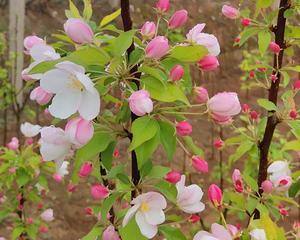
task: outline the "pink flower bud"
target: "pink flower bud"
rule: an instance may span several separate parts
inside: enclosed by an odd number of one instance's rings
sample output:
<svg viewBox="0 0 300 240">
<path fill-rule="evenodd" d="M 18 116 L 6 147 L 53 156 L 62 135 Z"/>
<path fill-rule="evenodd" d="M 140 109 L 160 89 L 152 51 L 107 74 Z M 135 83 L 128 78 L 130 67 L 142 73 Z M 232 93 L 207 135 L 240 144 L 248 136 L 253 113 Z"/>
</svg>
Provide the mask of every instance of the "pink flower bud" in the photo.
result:
<svg viewBox="0 0 300 240">
<path fill-rule="evenodd" d="M 111 225 L 107 227 L 103 233 L 102 240 L 120 240 L 119 236 L 117 232 L 114 227 L 114 226 Z"/>
<path fill-rule="evenodd" d="M 298 114 L 296 110 L 291 110 L 289 114 L 290 117 L 295 120 L 296 119 L 297 119 Z"/>
<path fill-rule="evenodd" d="M 199 216 L 196 214 L 192 214 L 189 218 L 189 222 L 194 223 L 198 222 L 199 220 L 200 222 L 200 216 Z"/>
<path fill-rule="evenodd" d="M 181 27 L 187 22 L 188 18 L 188 13 L 187 11 L 183 9 L 183 10 L 176 11 L 169 21 L 169 28 L 172 29 L 180 28 Z"/>
<path fill-rule="evenodd" d="M 26 138 L 25 143 L 28 145 L 32 145 L 34 141 L 33 138 L 29 137 L 30 138 Z"/>
<path fill-rule="evenodd" d="M 272 193 L 273 189 L 273 185 L 271 181 L 270 180 L 266 180 L 262 182 L 261 187 L 264 193 L 268 194 Z"/>
<path fill-rule="evenodd" d="M 17 206 L 17 210 L 22 211 L 24 210 L 24 206 L 21 204 Z"/>
<path fill-rule="evenodd" d="M 199 68 L 203 71 L 207 72 L 208 71 L 212 71 L 216 70 L 219 66 L 219 62 L 217 58 L 217 57 L 209 55 L 203 58 L 199 61 L 198 62 Z"/>
<path fill-rule="evenodd" d="M 234 184 L 235 190 L 240 193 L 242 193 L 244 189 L 243 187 L 243 183 L 240 171 L 237 169 L 236 168 L 233 172 L 232 176 L 232 180 Z"/>
<path fill-rule="evenodd" d="M 16 173 L 16 167 L 13 167 L 9 168 L 9 173 L 14 174 Z"/>
<path fill-rule="evenodd" d="M 143 38 L 148 39 L 152 39 L 154 36 L 156 32 L 156 26 L 154 22 L 150 22 L 149 21 L 145 22 L 141 29 L 141 31 L 140 31 L 143 37 Z"/>
<path fill-rule="evenodd" d="M 255 76 L 255 72 L 254 71 L 250 71 L 249 73 L 249 77 L 252 78 L 256 77 Z"/>
<path fill-rule="evenodd" d="M 230 19 L 234 19 L 238 18 L 240 14 L 238 9 L 235 8 L 228 5 L 224 5 L 222 8 L 222 11 L 223 15 Z"/>
<path fill-rule="evenodd" d="M 44 204 L 41 202 L 37 204 L 37 209 L 40 210 L 43 208 Z"/>
<path fill-rule="evenodd" d="M 94 200 L 98 200 L 107 198 L 109 195 L 109 191 L 106 187 L 99 184 L 96 184 L 91 187 L 91 191 L 90 192 Z"/>
<path fill-rule="evenodd" d="M 298 91 L 300 88 L 300 80 L 296 80 L 298 81 L 295 81 L 293 85 L 293 89 Z"/>
<path fill-rule="evenodd" d="M 251 20 L 247 18 L 243 18 L 241 21 L 241 24 L 245 27 L 249 26 L 251 24 Z"/>
<path fill-rule="evenodd" d="M 50 222 L 54 220 L 54 218 L 53 209 L 46 209 L 40 216 L 42 220 L 46 222 Z"/>
<path fill-rule="evenodd" d="M 119 158 L 120 157 L 120 153 L 118 149 L 115 149 L 113 153 L 113 157 L 115 158 Z"/>
<path fill-rule="evenodd" d="M 239 43 L 241 39 L 240 37 L 236 37 L 235 39 L 234 37 L 234 43 Z"/>
<path fill-rule="evenodd" d="M 30 94 L 30 99 L 37 102 L 40 105 L 44 105 L 48 103 L 50 103 L 49 102 L 53 96 L 53 94 L 48 92 L 44 90 L 39 86 L 32 90 L 32 92 Z"/>
<path fill-rule="evenodd" d="M 45 234 L 49 232 L 49 231 L 48 227 L 44 226 L 40 226 L 39 228 L 39 232 L 43 234 Z"/>
<path fill-rule="evenodd" d="M 88 216 L 92 216 L 94 213 L 93 209 L 88 207 L 84 209 L 85 214 Z"/>
<path fill-rule="evenodd" d="M 24 198 L 23 197 L 22 194 L 18 194 L 16 197 L 17 200 L 20 201 Z"/>
<path fill-rule="evenodd" d="M 180 181 L 181 177 L 181 174 L 179 172 L 175 171 L 172 171 L 168 172 L 165 176 L 165 180 L 169 182 L 170 183 L 175 184 Z"/>
<path fill-rule="evenodd" d="M 70 193 L 74 193 L 76 191 L 77 187 L 77 186 L 72 183 L 69 183 L 67 187 L 67 191 Z"/>
<path fill-rule="evenodd" d="M 287 191 L 290 187 L 292 184 L 292 180 L 290 176 L 281 176 L 283 177 L 279 177 L 276 181 L 275 184 L 274 184 L 277 191 Z"/>
<path fill-rule="evenodd" d="M 255 111 L 254 110 L 250 112 L 250 118 L 255 121 L 259 118 L 259 114 Z"/>
<path fill-rule="evenodd" d="M 195 99 L 198 103 L 206 103 L 208 101 L 209 97 L 209 95 L 207 89 L 203 87 L 194 87 L 194 91 Z"/>
<path fill-rule="evenodd" d="M 63 179 L 63 177 L 62 176 L 56 173 L 54 174 L 53 175 L 53 179 L 56 181 L 54 182 L 61 183 Z"/>
<path fill-rule="evenodd" d="M 272 74 L 271 77 L 272 82 L 276 83 L 274 82 L 276 82 L 278 78 L 276 74 Z"/>
<path fill-rule="evenodd" d="M 244 113 L 248 113 L 250 109 L 250 108 L 248 104 L 243 104 L 242 109 L 242 110 Z"/>
<path fill-rule="evenodd" d="M 27 224 L 29 225 L 33 224 L 33 219 L 31 218 L 27 218 L 26 221 Z"/>
<path fill-rule="evenodd" d="M 191 134 L 192 132 L 192 125 L 186 121 L 183 121 L 176 124 L 176 129 L 177 135 L 182 136 L 187 136 Z"/>
<path fill-rule="evenodd" d="M 150 100 L 150 95 L 148 91 L 144 90 L 140 90 L 135 92 L 129 97 L 128 102 L 129 100 L 129 106 L 131 110 L 135 115 L 139 116 L 143 116 L 147 114 L 147 113 L 151 113 L 153 110 L 153 103 L 151 99 Z"/>
<path fill-rule="evenodd" d="M 208 190 L 208 196 L 213 205 L 218 208 L 222 206 L 223 196 L 222 190 L 217 186 L 217 185 L 214 184 L 210 185 L 210 186 Z"/>
<path fill-rule="evenodd" d="M 75 43 L 80 44 L 92 43 L 93 42 L 94 34 L 91 28 L 87 23 L 80 19 L 74 18 L 70 18 L 72 19 L 68 19 L 64 25 L 64 29 L 66 33 Z"/>
<path fill-rule="evenodd" d="M 170 79 L 173 81 L 177 81 L 181 80 L 184 75 L 184 68 L 180 65 L 176 65 L 171 69 L 170 74 Z"/>
<path fill-rule="evenodd" d="M 208 168 L 208 163 L 203 159 L 198 156 L 193 156 L 192 159 L 192 165 L 194 169 L 198 171 L 203 173 L 207 173 L 209 169 Z"/>
<path fill-rule="evenodd" d="M 67 125 L 65 127 L 65 131 L 66 135 L 71 142 L 78 148 L 79 148 L 85 145 L 90 141 L 93 136 L 94 132 L 94 129 L 92 121 L 90 121 L 86 120 L 81 117 L 77 117 L 68 121 Z"/>
<path fill-rule="evenodd" d="M 16 151 L 19 147 L 19 142 L 18 138 L 14 137 L 13 137 L 9 143 L 7 143 L 6 147 L 7 145 L 7 149 L 8 147 L 11 151 L 12 150 Z"/>
<path fill-rule="evenodd" d="M 275 42 L 271 42 L 269 45 L 269 49 L 272 53 L 277 54 L 279 54 L 281 50 L 280 46 L 276 43 Z"/>
<path fill-rule="evenodd" d="M 289 213 L 287 209 L 285 208 L 280 208 L 279 211 L 280 214 L 284 217 L 289 215 Z"/>
<path fill-rule="evenodd" d="M 79 172 L 79 176 L 82 178 L 86 177 L 90 175 L 93 169 L 93 164 L 90 162 L 86 162 L 84 163 L 83 163 L 81 167 Z"/>
<path fill-rule="evenodd" d="M 164 13 L 162 12 L 167 12 L 169 10 L 170 6 L 169 0 L 159 0 L 157 4 L 156 3 L 156 7 L 160 12 Z"/>
<path fill-rule="evenodd" d="M 219 138 L 220 139 L 216 139 L 214 142 L 214 146 L 217 150 L 221 150 L 224 146 L 225 144 L 223 140 Z"/>
<path fill-rule="evenodd" d="M 169 50 L 169 46 L 168 39 L 163 36 L 158 36 L 151 40 L 146 47 L 145 51 L 146 53 L 146 57 L 150 58 L 154 58 L 157 59 L 161 58 L 167 54 Z"/>
<path fill-rule="evenodd" d="M 29 50 L 36 45 L 41 44 L 46 44 L 44 40 L 34 35 L 30 36 L 27 36 L 24 40 L 24 46 L 26 50 L 25 53 L 28 54 L 29 54 Z"/>
</svg>

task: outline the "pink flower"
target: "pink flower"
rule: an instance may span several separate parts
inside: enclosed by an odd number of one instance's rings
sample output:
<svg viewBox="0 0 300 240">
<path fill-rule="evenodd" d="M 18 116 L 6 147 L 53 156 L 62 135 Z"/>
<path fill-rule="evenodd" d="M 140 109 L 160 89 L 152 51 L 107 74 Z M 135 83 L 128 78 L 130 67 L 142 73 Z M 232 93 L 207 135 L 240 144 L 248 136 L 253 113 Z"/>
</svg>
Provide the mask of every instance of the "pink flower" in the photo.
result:
<svg viewBox="0 0 300 240">
<path fill-rule="evenodd" d="M 39 228 L 39 232 L 44 234 L 49 232 L 49 231 L 48 227 L 44 226 L 40 226 Z"/>
<path fill-rule="evenodd" d="M 183 174 L 180 181 L 176 184 L 177 194 L 177 198 L 176 202 L 178 207 L 183 211 L 186 213 L 191 214 L 202 212 L 205 208 L 205 206 L 201 201 L 201 200 L 203 196 L 203 192 L 201 188 L 198 185 L 194 184 L 187 186 L 185 186 L 185 182 L 186 178 Z"/>
<path fill-rule="evenodd" d="M 250 112 L 250 118 L 255 121 L 259 118 L 259 114 L 254 110 Z"/>
<path fill-rule="evenodd" d="M 92 216 L 94 213 L 93 209 L 88 207 L 84 209 L 85 214 L 88 216 Z"/>
<path fill-rule="evenodd" d="M 208 163 L 203 159 L 198 156 L 193 156 L 192 159 L 192 166 L 198 171 L 203 173 L 207 173 L 209 169 L 208 168 Z"/>
<path fill-rule="evenodd" d="M 274 82 L 275 83 L 278 79 L 277 74 L 271 74 L 271 78 L 272 82 Z"/>
<path fill-rule="evenodd" d="M 297 119 L 298 114 L 296 110 L 291 110 L 289 114 L 290 118 L 295 119 L 293 120 Z"/>
<path fill-rule="evenodd" d="M 27 36 L 24 40 L 24 46 L 26 50 L 25 53 L 28 54 L 29 54 L 29 50 L 36 45 L 42 44 L 46 44 L 44 40 L 34 35 L 30 36 Z"/>
<path fill-rule="evenodd" d="M 245 27 L 249 26 L 251 24 L 251 20 L 247 18 L 243 18 L 242 20 L 241 18 L 241 24 Z"/>
<path fill-rule="evenodd" d="M 52 175 L 54 176 L 52 176 L 55 181 L 55 182 L 60 183 L 62 182 L 63 178 L 62 176 L 56 173 L 54 174 Z"/>
<path fill-rule="evenodd" d="M 91 173 L 93 169 L 93 164 L 90 162 L 86 162 L 84 163 L 83 163 L 81 167 L 79 172 L 79 176 L 83 178 L 89 176 Z"/>
<path fill-rule="evenodd" d="M 272 53 L 277 54 L 279 54 L 281 50 L 280 46 L 276 43 L 275 42 L 271 42 L 269 45 L 269 49 Z"/>
<path fill-rule="evenodd" d="M 295 81 L 293 85 L 293 89 L 298 91 L 300 88 L 300 80 L 296 80 L 298 81 Z"/>
<path fill-rule="evenodd" d="M 70 193 L 74 193 L 76 191 L 77 187 L 77 186 L 72 183 L 69 183 L 67 186 L 67 191 Z"/>
<path fill-rule="evenodd" d="M 249 105 L 247 104 L 243 104 L 242 106 L 242 110 L 244 113 L 248 113 L 250 109 Z"/>
<path fill-rule="evenodd" d="M 172 171 L 168 172 L 165 176 L 165 180 L 171 183 L 175 184 L 180 181 L 181 177 L 181 174 L 179 172 L 175 171 Z"/>
<path fill-rule="evenodd" d="M 290 176 L 282 176 L 280 177 L 275 181 L 274 186 L 275 187 L 277 191 L 287 191 L 290 187 L 292 184 L 292 180 Z"/>
<path fill-rule="evenodd" d="M 24 81 L 29 81 L 33 79 L 31 75 L 29 75 L 29 70 L 31 70 L 27 68 L 23 70 L 22 69 L 21 76 Z"/>
<path fill-rule="evenodd" d="M 48 103 L 50 103 L 49 102 L 53 96 L 53 94 L 48 92 L 44 90 L 39 86 L 32 90 L 32 91 L 30 95 L 30 99 L 37 102 L 40 105 L 44 105 Z"/>
<path fill-rule="evenodd" d="M 225 144 L 223 140 L 219 138 L 220 139 L 216 139 L 214 142 L 214 146 L 217 150 L 221 150 L 224 146 Z"/>
<path fill-rule="evenodd" d="M 237 169 L 236 168 L 233 172 L 232 176 L 232 180 L 234 184 L 235 190 L 240 193 L 242 193 L 244 189 L 243 186 L 243 182 L 241 174 L 239 170 Z"/>
<path fill-rule="evenodd" d="M 14 137 L 13 137 L 9 143 L 7 143 L 6 147 L 7 145 L 7 149 L 8 147 L 11 151 L 12 150 L 16 151 L 19 147 L 19 142 L 18 138 Z"/>
<path fill-rule="evenodd" d="M 176 124 L 176 131 L 177 135 L 182 136 L 187 136 L 191 134 L 192 132 L 192 125 L 186 121 L 183 121 Z"/>
<path fill-rule="evenodd" d="M 146 53 L 146 57 L 150 58 L 154 58 L 157 59 L 161 58 L 167 54 L 169 50 L 169 46 L 168 39 L 163 36 L 158 36 L 151 40 L 146 47 L 145 51 Z"/>
<path fill-rule="evenodd" d="M 64 29 L 66 33 L 75 43 L 80 44 L 92 43 L 93 42 L 94 34 L 91 28 L 87 23 L 80 19 L 72 18 L 70 19 L 68 19 L 64 25 Z"/>
<path fill-rule="evenodd" d="M 170 7 L 170 5 L 169 0 L 159 0 L 157 4 L 156 3 L 156 8 L 161 12 L 163 13 L 168 11 Z"/>
<path fill-rule="evenodd" d="M 46 209 L 40 216 L 42 220 L 46 222 L 50 222 L 54 220 L 54 218 L 53 209 Z"/>
<path fill-rule="evenodd" d="M 208 101 L 209 97 L 207 89 L 203 87 L 194 87 L 194 91 L 195 99 L 198 103 L 206 103 Z"/>
<path fill-rule="evenodd" d="M 27 218 L 26 221 L 26 223 L 30 225 L 31 224 L 33 224 L 34 220 L 33 222 L 33 218 Z"/>
<path fill-rule="evenodd" d="M 169 28 L 172 29 L 180 28 L 181 27 L 187 22 L 188 18 L 188 13 L 187 11 L 183 9 L 183 10 L 176 11 L 169 21 Z"/>
<path fill-rule="evenodd" d="M 271 181 L 270 180 L 266 180 L 262 182 L 261 187 L 264 192 L 264 193 L 268 194 L 272 193 L 273 189 L 273 185 Z"/>
<path fill-rule="evenodd" d="M 109 191 L 106 187 L 99 184 L 96 184 L 92 186 L 90 192 L 94 200 L 99 200 L 107 198 L 109 195 Z"/>
<path fill-rule="evenodd" d="M 131 110 L 135 115 L 139 116 L 143 116 L 147 114 L 147 113 L 151 113 L 153 110 L 153 103 L 151 99 L 150 100 L 150 95 L 148 91 L 144 90 L 140 90 L 133 93 L 132 94 L 129 98 L 128 100 L 129 102 L 129 106 Z"/>
<path fill-rule="evenodd" d="M 198 222 L 198 220 L 199 222 L 201 218 L 199 218 L 201 217 L 196 214 L 192 214 L 189 218 L 189 222 L 194 223 Z"/>
<path fill-rule="evenodd" d="M 222 8 L 222 11 L 223 15 L 230 19 L 234 19 L 238 18 L 240 14 L 238 9 L 237 9 L 233 7 L 228 5 L 224 5 Z"/>
<path fill-rule="evenodd" d="M 203 58 L 199 61 L 198 62 L 199 68 L 203 71 L 205 72 L 212 71 L 216 70 L 219 66 L 219 62 L 217 58 L 217 57 L 209 55 Z"/>
<path fill-rule="evenodd" d="M 91 121 L 86 120 L 81 117 L 77 117 L 68 121 L 67 125 L 65 127 L 65 131 L 66 135 L 73 144 L 78 148 L 79 148 L 85 145 L 92 139 L 94 132 L 93 122 Z"/>
<path fill-rule="evenodd" d="M 102 240 L 120 240 L 119 236 L 114 226 L 111 225 L 107 227 L 103 233 L 102 238 Z"/>
<path fill-rule="evenodd" d="M 179 65 L 176 65 L 171 69 L 170 74 L 170 79 L 173 81 L 177 81 L 181 80 L 184 75 L 184 69 L 181 65 L 177 64 Z"/>
<path fill-rule="evenodd" d="M 150 22 L 148 21 L 146 22 L 145 22 L 141 29 L 141 33 L 143 37 L 143 38 L 148 39 L 152 39 L 154 36 L 156 32 L 156 26 L 154 22 Z"/>
<path fill-rule="evenodd" d="M 28 145 L 32 145 L 34 142 L 33 138 L 26 138 L 25 143 Z"/>
<path fill-rule="evenodd" d="M 230 122 L 232 119 L 232 117 L 240 113 L 241 109 L 241 106 L 238 97 L 237 93 L 231 92 L 225 92 L 221 93 L 218 93 L 208 100 L 207 105 L 213 119 L 218 123 L 222 124 Z"/>
<path fill-rule="evenodd" d="M 223 196 L 222 190 L 216 185 L 215 184 L 211 184 L 209 187 L 208 192 L 208 196 L 213 205 L 218 208 L 221 206 L 222 206 Z"/>
<path fill-rule="evenodd" d="M 223 226 L 219 224 L 215 223 L 211 225 L 211 233 L 210 233 L 206 231 L 200 231 L 194 236 L 193 240 L 232 240 L 233 238 L 230 231 L 229 231 Z M 228 229 L 228 226 L 227 227 Z"/>
</svg>

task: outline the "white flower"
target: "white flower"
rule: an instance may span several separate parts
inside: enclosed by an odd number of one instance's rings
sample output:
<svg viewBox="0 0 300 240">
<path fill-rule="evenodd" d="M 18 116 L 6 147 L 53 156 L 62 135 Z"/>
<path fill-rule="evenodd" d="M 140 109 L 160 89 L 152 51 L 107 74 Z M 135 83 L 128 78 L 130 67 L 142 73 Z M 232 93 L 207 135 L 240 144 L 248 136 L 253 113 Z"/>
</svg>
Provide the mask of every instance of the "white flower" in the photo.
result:
<svg viewBox="0 0 300 240">
<path fill-rule="evenodd" d="M 45 73 L 42 77 L 40 81 L 41 87 L 47 92 L 56 94 L 52 101 L 52 103 L 49 107 L 50 113 L 54 116 L 61 119 L 65 119 L 69 117 L 78 111 L 82 118 L 87 120 L 91 120 L 99 114 L 100 110 L 100 98 L 99 94 L 90 78 L 85 74 L 85 69 L 81 66 L 68 61 L 67 61 L 56 64 L 56 68 Z"/>
<path fill-rule="evenodd" d="M 162 224 L 165 220 L 165 215 L 163 211 L 167 206 L 167 203 L 164 197 L 160 193 L 154 192 L 147 192 L 149 193 L 142 194 L 132 200 L 131 204 L 133 205 L 127 212 L 123 220 L 123 226 L 127 225 L 131 218 L 135 215 L 135 219 L 138 226 L 142 234 L 149 239 L 153 238 L 157 234 L 158 230 L 157 225 Z"/>
<path fill-rule="evenodd" d="M 287 161 L 275 161 L 268 167 L 267 171 L 270 175 L 270 179 L 273 183 L 275 185 L 281 177 L 291 176 L 291 170 L 289 169 L 289 165 Z"/>
<path fill-rule="evenodd" d="M 182 175 L 180 181 L 176 184 L 177 192 L 177 204 L 180 209 L 185 212 L 190 214 L 202 212 L 205 208 L 205 205 L 201 202 L 202 196 L 203 198 L 203 192 L 201 188 L 197 185 L 193 184 L 189 186 L 185 186 L 185 179 L 186 179 L 185 175 Z"/>
<path fill-rule="evenodd" d="M 61 164 L 60 168 L 58 168 L 56 173 L 60 176 L 63 177 L 69 174 L 68 167 L 69 164 L 71 164 L 67 161 L 63 161 L 62 166 Z"/>
<path fill-rule="evenodd" d="M 264 230 L 265 229 L 255 229 L 250 232 L 251 240 L 267 240 L 266 234 Z"/>
<path fill-rule="evenodd" d="M 206 231 L 200 231 L 194 236 L 193 240 L 232 240 L 233 238 L 230 231 L 228 230 L 223 226 L 219 224 L 215 223 L 214 222 L 211 226 L 211 233 L 210 233 Z M 228 229 L 228 224 L 227 227 Z"/>
<path fill-rule="evenodd" d="M 54 220 L 54 218 L 53 209 L 49 208 L 51 209 L 46 209 L 43 213 L 42 212 L 40 216 L 42 220 L 46 222 L 50 222 Z"/>
<path fill-rule="evenodd" d="M 41 126 L 39 125 L 34 125 L 28 122 L 24 122 L 26 123 L 21 124 L 20 129 L 23 135 L 27 138 L 34 137 L 39 134 L 40 130 L 41 130 Z"/>
</svg>

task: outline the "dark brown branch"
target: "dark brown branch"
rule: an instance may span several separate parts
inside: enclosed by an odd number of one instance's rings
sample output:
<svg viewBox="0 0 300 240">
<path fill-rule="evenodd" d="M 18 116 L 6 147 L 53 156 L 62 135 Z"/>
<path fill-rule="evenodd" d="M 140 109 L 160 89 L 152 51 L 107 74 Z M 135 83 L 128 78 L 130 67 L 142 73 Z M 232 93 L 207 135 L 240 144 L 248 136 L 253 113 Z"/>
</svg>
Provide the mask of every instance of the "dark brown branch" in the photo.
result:
<svg viewBox="0 0 300 240">
<path fill-rule="evenodd" d="M 274 62 L 273 67 L 274 69 L 273 74 L 277 76 L 277 80 L 274 82 L 272 81 L 269 91 L 268 99 L 276 105 L 277 105 L 278 94 L 281 77 L 279 70 L 283 67 L 282 66 L 285 44 L 284 36 L 286 24 L 286 19 L 284 16 L 285 11 L 290 8 L 289 0 L 280 0 L 280 9 L 278 15 L 277 22 L 277 26 L 272 29 L 275 35 L 275 41 L 282 49 L 277 57 L 276 53 L 274 56 Z M 258 186 L 260 187 L 263 181 L 267 180 L 267 176 L 268 160 L 269 150 L 272 140 L 274 133 L 276 127 L 279 122 L 279 120 L 274 111 L 269 111 L 268 113 L 269 115 L 266 126 L 264 134 L 262 141 L 258 145 L 260 153 L 260 161 L 258 179 Z M 254 218 L 260 218 L 259 213 L 256 209 L 255 213 Z M 259 195 L 262 195 L 263 191 L 262 189 L 259 189 Z"/>
</svg>

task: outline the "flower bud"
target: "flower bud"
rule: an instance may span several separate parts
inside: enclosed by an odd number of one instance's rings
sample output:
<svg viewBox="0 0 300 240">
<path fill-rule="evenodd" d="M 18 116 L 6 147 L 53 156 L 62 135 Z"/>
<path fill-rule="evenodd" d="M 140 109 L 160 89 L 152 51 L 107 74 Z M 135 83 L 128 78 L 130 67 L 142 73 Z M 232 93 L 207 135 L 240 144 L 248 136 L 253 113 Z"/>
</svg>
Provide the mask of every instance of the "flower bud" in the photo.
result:
<svg viewBox="0 0 300 240">
<path fill-rule="evenodd" d="M 70 193 L 74 193 L 76 191 L 77 187 L 77 186 L 72 183 L 69 183 L 67 186 L 67 191 Z"/>
<path fill-rule="evenodd" d="M 39 232 L 44 234 L 49 232 L 49 231 L 48 227 L 44 226 L 40 226 L 39 228 Z"/>
<path fill-rule="evenodd" d="M 67 125 L 65 127 L 65 131 L 66 135 L 71 142 L 78 148 L 79 148 L 85 145 L 90 141 L 93 136 L 94 132 L 94 129 L 92 121 L 90 121 L 86 120 L 81 117 L 77 117 L 68 121 Z"/>
<path fill-rule="evenodd" d="M 176 128 L 177 135 L 182 136 L 187 136 L 191 134 L 192 132 L 192 125 L 186 121 L 182 121 L 182 122 L 177 123 Z"/>
<path fill-rule="evenodd" d="M 274 184 L 277 191 L 287 191 L 290 187 L 292 184 L 292 180 L 290 176 L 281 176 L 283 177 L 279 177 L 276 181 L 275 184 Z"/>
<path fill-rule="evenodd" d="M 171 69 L 170 74 L 170 79 L 173 81 L 177 81 L 181 80 L 184 75 L 184 68 L 180 65 L 176 65 Z"/>
<path fill-rule="evenodd" d="M 109 191 L 106 187 L 99 184 L 96 184 L 92 186 L 90 192 L 94 200 L 99 200 L 107 198 L 109 195 Z"/>
<path fill-rule="evenodd" d="M 300 88 L 300 80 L 296 80 L 298 81 L 295 81 L 293 85 L 293 89 L 298 91 Z"/>
<path fill-rule="evenodd" d="M 32 101 L 36 101 L 39 105 L 44 105 L 48 103 L 50 103 L 49 102 L 53 96 L 53 94 L 46 91 L 39 86 L 32 90 L 32 92 L 30 94 L 30 98 Z"/>
<path fill-rule="evenodd" d="M 21 78 L 25 81 L 29 81 L 33 79 L 31 76 L 30 74 L 29 76 L 29 71 L 26 67 L 26 69 L 22 70 L 21 74 Z"/>
<path fill-rule="evenodd" d="M 208 55 L 209 56 L 207 56 L 203 58 L 199 61 L 198 60 L 198 65 L 201 70 L 206 72 L 208 71 L 212 71 L 217 69 L 219 65 L 219 61 L 218 61 L 217 57 Z"/>
<path fill-rule="evenodd" d="M 60 183 L 62 182 L 63 178 L 62 176 L 56 173 L 53 175 L 53 180 L 54 178 L 55 182 Z"/>
<path fill-rule="evenodd" d="M 27 218 L 26 221 L 27 224 L 29 225 L 33 224 L 34 220 L 33 222 L 33 218 Z"/>
<path fill-rule="evenodd" d="M 40 216 L 42 220 L 46 222 L 50 222 L 54 220 L 54 218 L 53 209 L 46 209 Z"/>
<path fill-rule="evenodd" d="M 216 139 L 214 142 L 214 146 L 217 150 L 221 150 L 224 146 L 225 144 L 223 140 L 219 138 L 220 139 Z"/>
<path fill-rule="evenodd" d="M 235 39 L 234 37 L 234 43 L 239 43 L 241 39 L 240 37 L 236 37 Z"/>
<path fill-rule="evenodd" d="M 152 39 L 154 36 L 156 32 L 156 26 L 154 22 L 150 22 L 149 21 L 145 22 L 141 29 L 141 31 L 140 31 L 143 37 L 143 38 L 148 39 Z"/>
<path fill-rule="evenodd" d="M 183 10 L 176 11 L 169 21 L 169 28 L 172 29 L 180 28 L 181 27 L 187 22 L 188 18 L 188 13 L 187 11 L 183 9 Z"/>
<path fill-rule="evenodd" d="M 235 8 L 228 5 L 224 5 L 222 8 L 222 12 L 224 16 L 230 19 L 234 19 L 238 18 L 240 14 L 238 9 Z"/>
<path fill-rule="evenodd" d="M 75 43 L 80 44 L 84 44 L 91 43 L 93 42 L 94 34 L 91 28 L 87 23 L 80 19 L 75 18 L 71 18 L 67 20 L 64 25 L 64 29 L 66 33 Z"/>
<path fill-rule="evenodd" d="M 168 53 L 169 49 L 169 44 L 168 39 L 163 36 L 158 36 L 151 40 L 146 47 L 145 51 L 146 53 L 146 57 L 151 58 L 159 59 L 166 55 Z"/>
<path fill-rule="evenodd" d="M 30 36 L 27 36 L 24 40 L 24 46 L 26 50 L 25 53 L 28 54 L 29 54 L 29 50 L 36 45 L 41 44 L 46 44 L 44 40 L 34 35 Z"/>
<path fill-rule="evenodd" d="M 84 210 L 85 214 L 88 216 L 92 216 L 94 213 L 93 209 L 88 207 L 87 206 Z"/>
<path fill-rule="evenodd" d="M 168 11 L 170 7 L 170 5 L 169 0 L 159 0 L 157 4 L 156 3 L 156 8 L 161 12 L 163 13 Z"/>
<path fill-rule="evenodd" d="M 79 176 L 82 178 L 86 177 L 90 175 L 93 169 L 93 166 L 91 162 L 86 162 L 84 163 L 83 163 L 81 167 L 79 172 Z"/>
<path fill-rule="evenodd" d="M 269 49 L 272 53 L 277 54 L 279 54 L 281 50 L 280 46 L 276 43 L 275 42 L 271 42 L 269 45 Z"/>
<path fill-rule="evenodd" d="M 249 105 L 247 104 L 243 104 L 242 106 L 242 110 L 244 113 L 248 113 L 250 109 Z"/>
<path fill-rule="evenodd" d="M 194 223 L 198 222 L 199 220 L 200 222 L 200 216 L 199 216 L 196 214 L 192 214 L 189 218 L 189 222 Z"/>
<path fill-rule="evenodd" d="M 12 168 L 8 168 L 10 169 L 8 170 L 10 174 L 15 174 L 16 172 L 16 167 L 10 167 Z"/>
<path fill-rule="evenodd" d="M 111 225 L 107 227 L 103 233 L 102 240 L 120 240 L 119 236 L 117 232 L 114 227 L 114 226 Z"/>
<path fill-rule="evenodd" d="M 271 74 L 271 78 L 272 82 L 276 83 L 274 82 L 276 82 L 278 78 L 276 74 Z"/>
<path fill-rule="evenodd" d="M 259 114 L 255 111 L 254 110 L 250 112 L 250 118 L 255 121 L 259 118 Z"/>
<path fill-rule="evenodd" d="M 249 26 L 251 24 L 251 20 L 247 18 L 243 18 L 241 21 L 241 24 L 245 27 Z"/>
<path fill-rule="evenodd" d="M 255 76 L 255 72 L 254 71 L 250 71 L 249 73 L 249 77 L 252 78 L 256 77 Z"/>
<path fill-rule="evenodd" d="M 170 183 L 175 184 L 180 181 L 181 177 L 181 174 L 179 172 L 175 171 L 172 171 L 168 172 L 165 176 L 165 180 L 169 182 Z"/>
<path fill-rule="evenodd" d="M 140 90 L 133 93 L 132 94 L 128 99 L 129 103 L 130 110 L 136 115 L 139 116 L 143 116 L 147 114 L 147 113 L 151 113 L 153 110 L 153 103 L 150 97 L 150 95 L 148 91 L 144 90 Z"/>
<path fill-rule="evenodd" d="M 209 95 L 207 89 L 203 87 L 194 87 L 194 93 L 196 102 L 201 103 L 206 103 L 208 101 L 209 97 Z"/>
<path fill-rule="evenodd" d="M 7 149 L 8 147 L 11 151 L 12 150 L 16 151 L 19 147 L 19 142 L 18 138 L 14 137 L 13 137 L 9 143 L 7 143 L 6 147 L 7 145 Z"/>
<path fill-rule="evenodd" d="M 28 145 L 32 145 L 34 141 L 33 138 L 26 138 L 25 142 L 27 146 Z"/>
<path fill-rule="evenodd" d="M 268 194 L 272 193 L 273 189 L 273 185 L 271 181 L 270 180 L 266 180 L 262 182 L 261 187 L 264 193 Z"/>
<path fill-rule="evenodd" d="M 213 205 L 218 208 L 221 206 L 222 206 L 223 196 L 222 190 L 217 186 L 217 185 L 214 184 L 210 185 L 210 186 L 208 190 L 208 196 Z"/>
<path fill-rule="evenodd" d="M 291 110 L 289 114 L 290 118 L 295 119 L 293 120 L 297 119 L 298 114 L 296 110 Z"/>
<path fill-rule="evenodd" d="M 207 173 L 209 169 L 208 168 L 208 163 L 203 159 L 198 156 L 193 156 L 192 159 L 192 165 L 194 168 L 196 170 L 203 173 Z"/>
<path fill-rule="evenodd" d="M 232 176 L 232 180 L 234 184 L 235 189 L 238 193 L 242 193 L 244 189 L 243 187 L 243 183 L 240 171 L 237 169 L 236 168 L 233 172 Z"/>
</svg>

